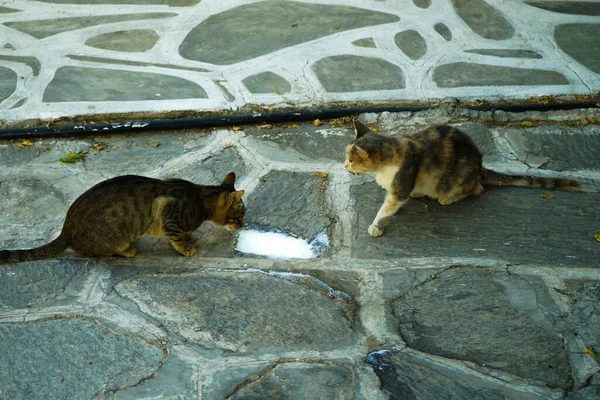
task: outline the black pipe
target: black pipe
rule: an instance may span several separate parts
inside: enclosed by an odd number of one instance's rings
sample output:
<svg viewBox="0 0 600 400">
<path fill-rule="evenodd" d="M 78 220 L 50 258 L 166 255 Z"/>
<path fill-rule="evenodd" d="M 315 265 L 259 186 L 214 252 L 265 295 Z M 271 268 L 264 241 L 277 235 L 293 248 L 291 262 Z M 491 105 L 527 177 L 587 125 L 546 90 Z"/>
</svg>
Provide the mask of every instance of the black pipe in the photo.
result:
<svg viewBox="0 0 600 400">
<path fill-rule="evenodd" d="M 61 126 L 44 126 L 40 127 L 0 129 L 0 140 L 59 137 L 140 132 L 163 130 L 175 130 L 195 128 L 205 128 L 234 125 L 243 125 L 263 123 L 275 123 L 307 121 L 317 119 L 325 120 L 367 113 L 396 112 L 416 112 L 438 108 L 438 106 L 414 106 L 412 107 L 378 107 L 346 108 L 260 113 L 174 119 L 164 119 L 141 121 L 134 121 L 100 124 L 80 124 Z M 499 111 L 514 112 L 567 110 L 583 108 L 600 108 L 600 103 L 593 102 L 576 103 L 528 104 L 466 106 L 459 105 L 455 108 L 478 111 Z"/>
</svg>

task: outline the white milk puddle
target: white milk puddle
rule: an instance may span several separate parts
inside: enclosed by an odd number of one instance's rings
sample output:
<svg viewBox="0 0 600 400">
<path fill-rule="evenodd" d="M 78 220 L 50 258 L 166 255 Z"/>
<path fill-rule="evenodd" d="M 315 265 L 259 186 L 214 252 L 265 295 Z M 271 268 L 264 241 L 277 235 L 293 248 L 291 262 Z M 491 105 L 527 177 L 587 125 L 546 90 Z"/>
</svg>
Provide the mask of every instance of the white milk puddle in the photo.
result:
<svg viewBox="0 0 600 400">
<path fill-rule="evenodd" d="M 240 229 L 238 236 L 238 240 L 236 246 L 236 250 L 243 253 L 255 254 L 277 259 L 289 259 L 293 258 L 300 259 L 305 259 L 316 258 L 320 253 L 323 247 L 328 246 L 328 240 L 326 231 L 321 232 L 311 241 L 283 233 L 262 231 L 254 229 Z"/>
</svg>

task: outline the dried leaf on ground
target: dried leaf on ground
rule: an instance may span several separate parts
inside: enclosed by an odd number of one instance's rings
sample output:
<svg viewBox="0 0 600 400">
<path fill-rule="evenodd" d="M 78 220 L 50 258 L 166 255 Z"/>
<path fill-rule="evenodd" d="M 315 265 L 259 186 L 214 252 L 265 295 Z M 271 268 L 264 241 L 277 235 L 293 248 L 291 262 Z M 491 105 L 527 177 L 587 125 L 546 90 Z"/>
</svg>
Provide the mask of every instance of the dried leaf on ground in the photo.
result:
<svg viewBox="0 0 600 400">
<path fill-rule="evenodd" d="M 313 125 L 316 126 L 321 126 L 323 124 L 321 120 L 320 119 L 316 119 L 313 121 Z"/>
<path fill-rule="evenodd" d="M 94 147 L 95 150 L 100 151 L 104 150 L 106 148 L 100 143 L 94 143 L 93 147 Z"/>
<path fill-rule="evenodd" d="M 258 125 L 258 129 L 272 129 L 274 125 L 266 123 L 264 124 Z"/>
<path fill-rule="evenodd" d="M 595 118 L 589 117 L 588 119 L 587 117 L 587 122 L 590 124 L 597 124 L 597 120 Z"/>
<path fill-rule="evenodd" d="M 526 120 L 521 122 L 521 126 L 527 128 L 535 127 L 537 125 L 532 121 L 528 121 Z"/>
<path fill-rule="evenodd" d="M 18 146 L 19 149 L 24 149 L 24 148 L 29 146 L 33 146 L 33 143 L 29 140 L 23 140 Z"/>
<path fill-rule="evenodd" d="M 600 233 L 596 233 L 594 237 L 595 237 L 596 241 L 600 242 Z"/>
<path fill-rule="evenodd" d="M 158 148 L 160 145 L 160 143 L 154 143 L 153 146 L 154 148 Z"/>
<path fill-rule="evenodd" d="M 234 126 L 232 127 L 233 131 L 239 131 L 243 128 L 240 126 Z"/>
<path fill-rule="evenodd" d="M 598 356 L 597 354 L 591 346 L 590 347 L 586 347 L 586 353 L 590 355 L 590 356 L 596 360 L 598 360 Z"/>
<path fill-rule="evenodd" d="M 317 171 L 315 174 L 316 176 L 320 178 L 324 178 L 328 177 L 328 174 L 326 173 Z"/>
<path fill-rule="evenodd" d="M 289 127 L 287 128 L 292 129 L 298 129 L 300 127 L 299 124 L 291 124 L 287 126 Z"/>
<path fill-rule="evenodd" d="M 546 199 L 550 199 L 554 198 L 554 194 L 541 194 L 541 198 L 542 197 Z"/>
<path fill-rule="evenodd" d="M 69 151 L 67 156 L 59 159 L 60 162 L 66 164 L 73 164 L 84 159 L 89 150 L 84 152 L 82 151 L 75 153 Z"/>
</svg>

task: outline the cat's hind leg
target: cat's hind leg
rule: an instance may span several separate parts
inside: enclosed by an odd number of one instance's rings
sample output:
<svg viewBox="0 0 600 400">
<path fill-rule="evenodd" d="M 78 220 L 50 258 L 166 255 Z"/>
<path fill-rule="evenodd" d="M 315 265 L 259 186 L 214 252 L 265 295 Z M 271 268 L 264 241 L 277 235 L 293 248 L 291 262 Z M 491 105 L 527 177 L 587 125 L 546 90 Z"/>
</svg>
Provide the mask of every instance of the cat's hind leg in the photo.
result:
<svg viewBox="0 0 600 400">
<path fill-rule="evenodd" d="M 130 244 L 125 248 L 123 249 L 117 249 L 113 254 L 129 258 L 133 257 L 136 255 L 136 251 L 134 247 Z"/>
<path fill-rule="evenodd" d="M 385 200 L 378 212 L 374 220 L 368 229 L 368 233 L 373 237 L 377 237 L 382 235 L 386 226 L 388 225 L 390 221 L 392 216 L 397 213 L 400 208 L 404 205 L 407 199 L 398 199 L 395 195 L 388 193 L 386 196 Z"/>
<path fill-rule="evenodd" d="M 456 202 L 465 198 L 471 195 L 479 195 L 483 190 L 483 186 L 477 181 L 466 190 L 462 188 L 453 192 L 450 194 L 444 195 L 439 197 L 438 202 L 442 205 L 447 205 Z"/>
</svg>

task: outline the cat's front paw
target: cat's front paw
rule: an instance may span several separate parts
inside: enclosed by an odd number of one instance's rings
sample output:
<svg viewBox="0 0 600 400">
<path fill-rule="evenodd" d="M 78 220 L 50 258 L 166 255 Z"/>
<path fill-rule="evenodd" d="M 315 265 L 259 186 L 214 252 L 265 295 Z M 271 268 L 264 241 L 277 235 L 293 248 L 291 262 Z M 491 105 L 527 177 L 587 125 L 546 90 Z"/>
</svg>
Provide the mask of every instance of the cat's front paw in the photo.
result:
<svg viewBox="0 0 600 400">
<path fill-rule="evenodd" d="M 194 247 L 190 246 L 187 246 L 179 250 L 179 251 L 183 256 L 188 257 L 194 256 L 196 254 L 196 250 Z"/>
<path fill-rule="evenodd" d="M 377 226 L 377 225 L 371 224 L 368 229 L 368 233 L 373 237 L 378 237 L 382 235 L 384 231 L 384 229 Z"/>
</svg>

